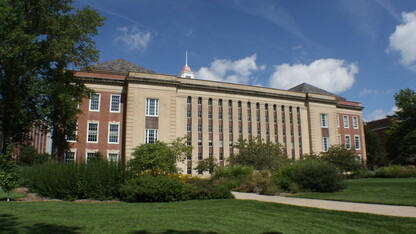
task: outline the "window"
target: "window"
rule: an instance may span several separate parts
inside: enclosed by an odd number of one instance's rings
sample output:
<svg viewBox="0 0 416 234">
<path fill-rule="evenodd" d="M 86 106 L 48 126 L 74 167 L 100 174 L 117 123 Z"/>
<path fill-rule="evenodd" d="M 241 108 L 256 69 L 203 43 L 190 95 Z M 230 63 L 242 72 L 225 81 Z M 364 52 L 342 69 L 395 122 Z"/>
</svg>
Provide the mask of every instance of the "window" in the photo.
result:
<svg viewBox="0 0 416 234">
<path fill-rule="evenodd" d="M 198 139 L 198 146 L 202 146 L 202 139 Z"/>
<path fill-rule="evenodd" d="M 324 128 L 328 128 L 328 115 L 326 114 L 320 114 L 321 122 L 321 127 Z"/>
<path fill-rule="evenodd" d="M 87 162 L 91 160 L 95 160 L 98 159 L 98 153 L 96 152 L 87 152 L 86 158 L 87 160 Z"/>
<path fill-rule="evenodd" d="M 218 106 L 222 107 L 223 101 L 222 103 L 222 99 L 219 99 L 218 104 Z"/>
<path fill-rule="evenodd" d="M 247 104 L 247 108 L 250 109 L 251 107 L 251 103 L 249 101 Z"/>
<path fill-rule="evenodd" d="M 119 143 L 119 124 L 117 123 L 113 124 L 109 124 L 108 139 L 108 143 Z"/>
<path fill-rule="evenodd" d="M 257 128 L 257 134 L 260 135 L 261 133 L 261 128 Z"/>
<path fill-rule="evenodd" d="M 329 138 L 327 137 L 323 137 L 322 140 L 322 144 L 323 144 L 322 148 L 323 152 L 324 152 L 328 151 L 329 145 Z"/>
<path fill-rule="evenodd" d="M 198 160 L 202 160 L 203 156 L 202 158 L 202 153 L 198 153 Z"/>
<path fill-rule="evenodd" d="M 219 142 L 219 147 L 223 147 L 223 141 L 221 139 Z"/>
<path fill-rule="evenodd" d="M 260 104 L 258 103 L 256 103 L 256 109 L 259 110 L 260 108 Z"/>
<path fill-rule="evenodd" d="M 359 124 L 358 123 L 358 117 L 357 116 L 353 116 L 352 119 L 353 123 L 353 127 L 354 129 L 358 129 Z"/>
<path fill-rule="evenodd" d="M 76 159 L 76 152 L 66 151 L 68 152 L 64 152 L 64 161 L 67 162 L 74 162 Z"/>
<path fill-rule="evenodd" d="M 202 117 L 202 111 L 198 111 L 198 118 L 201 119 Z"/>
<path fill-rule="evenodd" d="M 213 142 L 210 138 L 209 143 L 209 147 L 212 147 L 213 146 Z"/>
<path fill-rule="evenodd" d="M 97 143 L 98 141 L 98 129 L 99 123 L 95 122 L 97 123 L 88 123 L 87 141 L 89 143 Z"/>
<path fill-rule="evenodd" d="M 96 93 L 94 94 L 92 94 L 90 100 L 90 111 L 99 111 L 100 109 L 100 94 Z"/>
<path fill-rule="evenodd" d="M 189 109 L 187 112 L 187 118 L 191 118 L 191 111 Z"/>
<path fill-rule="evenodd" d="M 187 132 L 191 132 L 191 125 L 189 123 L 187 126 Z"/>
<path fill-rule="evenodd" d="M 249 125 L 248 129 L 248 133 L 251 134 L 252 134 L 252 129 Z"/>
<path fill-rule="evenodd" d="M 116 153 L 108 153 L 108 157 L 107 158 L 109 162 L 116 162 L 120 161 L 118 159 L 118 154 Z"/>
<path fill-rule="evenodd" d="M 153 116 L 157 117 L 159 113 L 158 111 L 159 109 L 159 100 L 157 99 L 153 99 L 147 98 L 146 101 L 146 116 Z"/>
<path fill-rule="evenodd" d="M 187 174 L 190 175 L 192 174 L 192 169 L 193 168 L 189 167 L 187 169 Z"/>
<path fill-rule="evenodd" d="M 66 140 L 69 142 L 76 142 L 77 140 L 77 132 L 76 132 L 72 135 L 66 135 Z"/>
<path fill-rule="evenodd" d="M 360 136 L 354 136 L 355 149 L 358 150 L 360 150 Z"/>
<path fill-rule="evenodd" d="M 238 114 L 238 120 L 241 121 L 242 119 L 242 114 L 240 114 L 242 113 Z"/>
<path fill-rule="evenodd" d="M 233 132 L 233 127 L 231 125 L 229 128 L 229 133 L 232 134 Z"/>
<path fill-rule="evenodd" d="M 345 145 L 346 149 L 350 149 L 351 147 L 351 140 L 349 135 L 346 135 L 345 138 Z"/>
<path fill-rule="evenodd" d="M 223 153 L 220 153 L 219 158 L 220 160 L 224 160 L 224 156 Z"/>
<path fill-rule="evenodd" d="M 209 98 L 208 101 L 208 105 L 212 105 L 212 98 Z"/>
<path fill-rule="evenodd" d="M 223 126 L 219 126 L 219 132 L 222 133 L 223 133 Z"/>
<path fill-rule="evenodd" d="M 198 99 L 198 105 L 202 105 L 202 98 L 200 96 Z"/>
<path fill-rule="evenodd" d="M 349 119 L 347 115 L 345 115 L 343 116 L 344 128 L 349 128 Z"/>
<path fill-rule="evenodd" d="M 145 132 L 145 143 L 155 143 L 157 141 L 158 137 L 158 130 L 154 129 L 146 129 Z"/>
<path fill-rule="evenodd" d="M 120 104 L 121 96 L 119 95 L 111 95 L 110 112 L 120 112 Z"/>
<path fill-rule="evenodd" d="M 218 113 L 219 119 L 220 120 L 224 119 L 223 118 L 223 113 L 221 112 Z"/>
<path fill-rule="evenodd" d="M 202 124 L 198 124 L 198 132 L 202 132 Z"/>
<path fill-rule="evenodd" d="M 242 102 L 240 101 L 238 101 L 238 108 L 242 108 Z"/>
<path fill-rule="evenodd" d="M 212 119 L 212 111 L 209 111 L 208 114 L 208 118 L 211 119 Z"/>
<path fill-rule="evenodd" d="M 356 157 L 356 160 L 360 162 L 362 162 L 362 157 L 359 153 Z"/>
<path fill-rule="evenodd" d="M 213 131 L 212 125 L 210 125 L 208 126 L 208 130 L 211 134 Z"/>
<path fill-rule="evenodd" d="M 188 96 L 187 99 L 187 104 L 191 104 L 192 99 L 191 96 Z"/>
</svg>

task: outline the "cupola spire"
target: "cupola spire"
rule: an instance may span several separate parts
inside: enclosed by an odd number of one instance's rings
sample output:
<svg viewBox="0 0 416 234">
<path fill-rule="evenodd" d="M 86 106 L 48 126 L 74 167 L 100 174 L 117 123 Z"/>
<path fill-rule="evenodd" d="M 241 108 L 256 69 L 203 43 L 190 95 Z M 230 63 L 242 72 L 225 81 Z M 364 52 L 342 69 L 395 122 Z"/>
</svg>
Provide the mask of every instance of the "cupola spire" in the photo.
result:
<svg viewBox="0 0 416 234">
<path fill-rule="evenodd" d="M 187 52 L 186 50 L 185 59 L 185 65 L 182 69 L 179 75 L 179 77 L 185 78 L 189 78 L 194 79 L 195 77 L 194 73 L 190 67 L 188 65 L 188 57 Z"/>
</svg>

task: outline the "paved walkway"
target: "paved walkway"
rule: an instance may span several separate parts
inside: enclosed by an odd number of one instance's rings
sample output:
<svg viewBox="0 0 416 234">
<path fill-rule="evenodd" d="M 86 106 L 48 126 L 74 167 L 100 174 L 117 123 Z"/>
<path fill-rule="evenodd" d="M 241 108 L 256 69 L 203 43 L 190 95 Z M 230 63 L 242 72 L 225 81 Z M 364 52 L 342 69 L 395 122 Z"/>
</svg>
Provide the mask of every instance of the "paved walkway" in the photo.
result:
<svg viewBox="0 0 416 234">
<path fill-rule="evenodd" d="M 298 198 L 278 196 L 270 196 L 260 195 L 252 193 L 248 193 L 232 192 L 236 199 L 245 200 L 253 200 L 285 204 L 297 206 L 309 207 L 332 210 L 345 211 L 365 213 L 381 215 L 393 216 L 402 217 L 411 217 L 416 218 L 416 207 L 408 206 L 387 205 L 371 204 L 361 203 L 347 202 L 335 201 L 312 199 Z"/>
</svg>

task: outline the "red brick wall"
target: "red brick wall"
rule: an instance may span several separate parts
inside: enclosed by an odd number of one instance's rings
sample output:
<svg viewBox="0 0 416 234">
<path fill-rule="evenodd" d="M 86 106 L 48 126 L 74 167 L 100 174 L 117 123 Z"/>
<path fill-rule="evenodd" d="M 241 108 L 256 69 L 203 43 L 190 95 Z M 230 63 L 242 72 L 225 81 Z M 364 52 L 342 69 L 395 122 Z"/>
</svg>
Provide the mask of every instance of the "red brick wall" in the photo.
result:
<svg viewBox="0 0 416 234">
<path fill-rule="evenodd" d="M 344 113 L 338 113 L 339 123 L 339 132 L 341 140 L 341 144 L 345 145 L 345 136 L 349 134 L 351 141 L 351 148 L 355 148 L 355 140 L 354 136 L 359 136 L 360 138 L 360 149 L 355 151 L 358 154 L 363 155 L 363 150 L 364 144 L 363 146 L 364 136 L 364 131 L 362 128 L 363 125 L 361 124 L 362 122 L 361 116 L 357 115 L 353 115 Z M 348 116 L 349 125 L 348 129 L 344 127 L 344 117 L 342 116 Z M 353 123 L 353 116 L 357 117 L 358 121 L 358 128 L 356 129 L 354 128 Z"/>
</svg>

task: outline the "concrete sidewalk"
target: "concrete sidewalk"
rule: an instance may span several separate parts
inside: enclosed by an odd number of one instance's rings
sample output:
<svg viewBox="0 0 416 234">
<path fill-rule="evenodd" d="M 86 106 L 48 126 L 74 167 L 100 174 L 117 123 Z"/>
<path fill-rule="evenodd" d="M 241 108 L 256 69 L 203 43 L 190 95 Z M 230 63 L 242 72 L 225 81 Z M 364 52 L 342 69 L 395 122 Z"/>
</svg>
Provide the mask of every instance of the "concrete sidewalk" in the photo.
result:
<svg viewBox="0 0 416 234">
<path fill-rule="evenodd" d="M 232 192 L 236 199 L 245 200 L 253 200 L 285 204 L 297 206 L 309 207 L 332 210 L 345 211 L 365 213 L 381 215 L 393 216 L 402 217 L 409 217 L 416 218 L 416 207 L 408 206 L 386 205 L 360 203 L 348 202 L 334 201 L 313 199 L 297 198 L 277 196 L 270 196 L 260 195 L 252 193 L 248 193 Z"/>
</svg>

